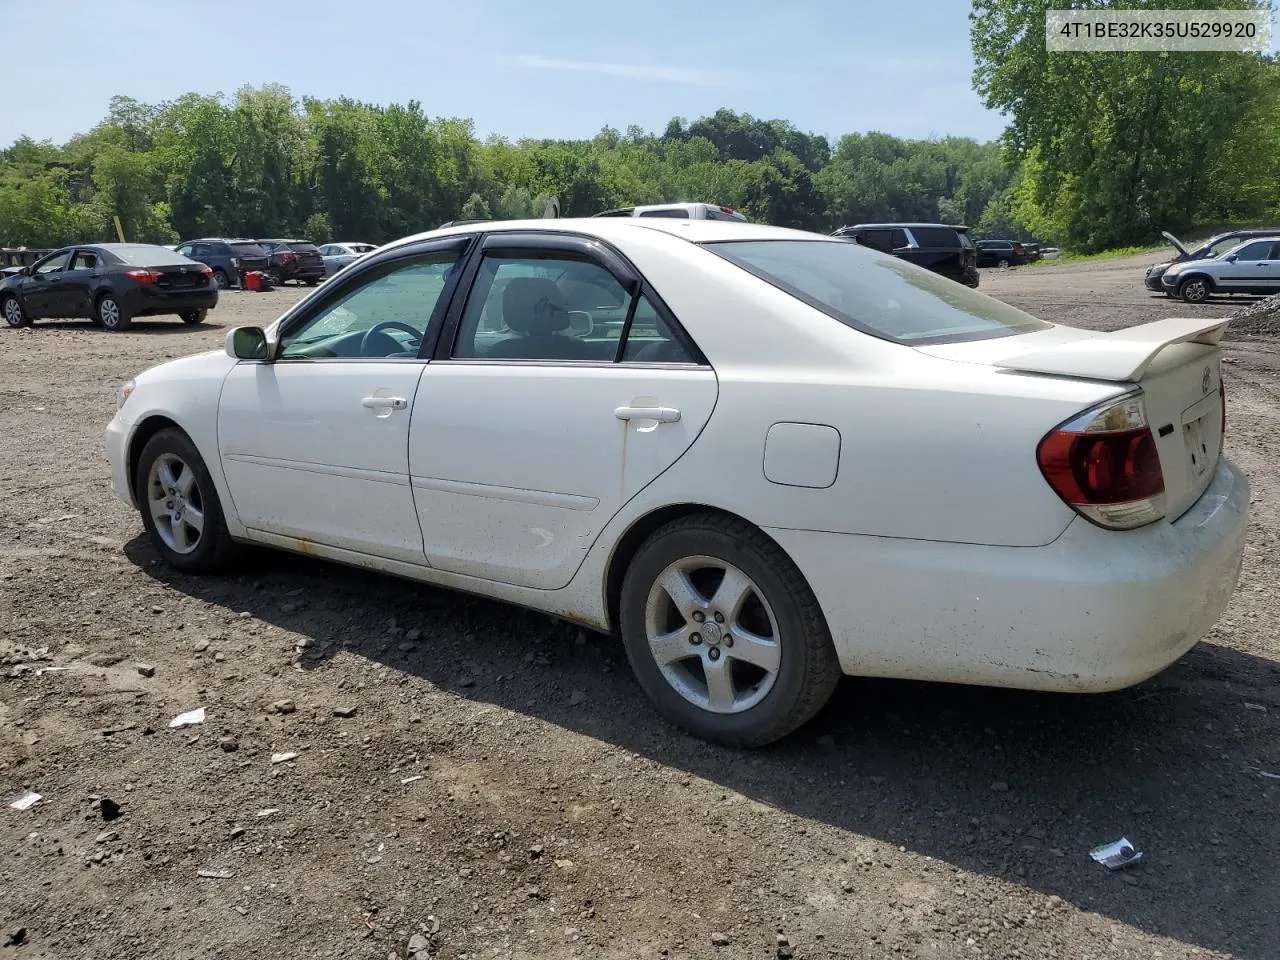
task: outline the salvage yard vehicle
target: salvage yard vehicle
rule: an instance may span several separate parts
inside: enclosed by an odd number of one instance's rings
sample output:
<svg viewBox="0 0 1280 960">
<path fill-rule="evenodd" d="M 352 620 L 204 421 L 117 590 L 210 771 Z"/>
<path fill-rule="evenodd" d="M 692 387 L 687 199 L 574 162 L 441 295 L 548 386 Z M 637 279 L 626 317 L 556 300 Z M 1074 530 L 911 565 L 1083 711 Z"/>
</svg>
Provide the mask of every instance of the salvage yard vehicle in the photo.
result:
<svg viewBox="0 0 1280 960">
<path fill-rule="evenodd" d="M 976 249 L 968 234 L 968 226 L 922 223 L 869 223 L 840 227 L 831 236 L 856 242 L 893 255 L 973 288 L 980 284 Z"/>
<path fill-rule="evenodd" d="M 670 203 L 624 207 L 598 212 L 592 217 L 627 217 L 733 221 L 738 222 L 748 222 L 748 218 L 740 212 L 728 206 L 698 202 L 692 203 Z"/>
<path fill-rule="evenodd" d="M 200 324 L 219 299 L 211 268 L 160 245 L 105 243 L 70 246 L 57 250 L 0 283 L 0 309 L 10 327 L 22 327 L 44 318 L 89 318 L 108 332 L 127 329 L 135 318 L 149 316 L 178 315 L 185 324 Z"/>
<path fill-rule="evenodd" d="M 378 248 L 374 244 L 359 242 L 345 242 L 343 243 L 330 243 L 319 247 L 319 252 L 322 258 L 326 276 L 331 276 L 352 262 Z"/>
<path fill-rule="evenodd" d="M 1280 235 L 1280 228 L 1236 230 L 1215 235 L 1198 246 L 1191 249 L 1170 232 L 1162 230 L 1162 236 L 1177 250 L 1177 256 L 1173 260 L 1152 265 L 1145 271 L 1144 284 L 1147 289 L 1158 292 L 1164 292 L 1162 280 L 1163 275 L 1171 266 L 1193 260 L 1212 259 L 1226 253 L 1244 241 Z"/>
<path fill-rule="evenodd" d="M 1154 675 L 1184 655 L 1215 623 L 1232 594 L 1241 562 L 1250 497 L 1247 479 L 1222 453 L 1226 417 L 1219 342 L 1228 321 L 1172 318 L 1106 334 L 1054 325 L 888 254 L 819 234 L 742 223 L 589 218 L 472 223 L 409 237 L 376 250 L 264 328 L 230 330 L 223 350 L 161 363 L 125 384 L 104 439 L 115 495 L 135 507 L 156 550 L 171 567 L 193 575 L 227 567 L 240 543 L 265 544 L 503 600 L 619 635 L 640 684 L 666 718 L 711 741 L 741 746 L 765 745 L 800 727 L 825 704 L 842 673 L 1085 693 L 1122 688 Z"/>
<path fill-rule="evenodd" d="M 289 280 L 314 286 L 326 276 L 325 264 L 318 248 L 312 241 L 293 239 L 264 239 L 255 242 L 266 252 L 268 259 L 266 270 L 273 284 L 279 286 Z"/>
<path fill-rule="evenodd" d="M 220 289 L 243 285 L 243 278 L 249 271 L 265 271 L 268 266 L 267 252 L 254 240 L 246 239 L 202 238 L 182 243 L 173 249 L 187 257 L 207 265 L 212 269 L 215 281 Z"/>
<path fill-rule="evenodd" d="M 1267 295 L 1280 293 L 1280 231 L 1272 236 L 1248 240 L 1236 244 L 1215 256 L 1176 263 L 1168 267 L 1161 276 L 1161 284 L 1166 294 L 1190 303 L 1203 303 L 1213 294 L 1250 294 Z"/>
</svg>

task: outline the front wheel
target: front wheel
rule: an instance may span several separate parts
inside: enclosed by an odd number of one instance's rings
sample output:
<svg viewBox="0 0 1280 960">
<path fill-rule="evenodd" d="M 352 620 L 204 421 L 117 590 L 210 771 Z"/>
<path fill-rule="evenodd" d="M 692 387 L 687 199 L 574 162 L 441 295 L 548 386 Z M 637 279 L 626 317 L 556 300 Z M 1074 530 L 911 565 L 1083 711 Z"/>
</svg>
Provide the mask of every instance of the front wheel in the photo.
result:
<svg viewBox="0 0 1280 960">
<path fill-rule="evenodd" d="M 236 545 L 229 537 L 215 486 L 199 452 L 185 434 L 175 429 L 159 431 L 147 442 L 139 459 L 134 480 L 136 497 L 144 526 L 152 543 L 170 566 L 187 573 L 211 573 L 223 568 L 235 553 Z"/>
<path fill-rule="evenodd" d="M 29 326 L 32 322 L 30 318 L 25 312 L 21 304 L 15 296 L 10 295 L 4 299 L 3 308 L 4 317 L 8 325 L 13 328 L 18 328 Z"/>
<path fill-rule="evenodd" d="M 1203 277 L 1193 277 L 1185 279 L 1178 286 L 1178 297 L 1185 302 L 1192 303 L 1202 303 L 1208 299 L 1209 293 L 1209 284 Z"/>
<path fill-rule="evenodd" d="M 130 325 L 131 321 L 120 302 L 114 294 L 106 294 L 97 303 L 96 318 L 99 325 L 108 331 L 114 332 L 124 330 Z"/>
<path fill-rule="evenodd" d="M 207 309 L 199 309 L 201 310 L 186 311 L 179 314 L 180 318 L 185 324 L 192 325 L 197 325 L 201 323 L 206 319 L 207 313 Z"/>
<path fill-rule="evenodd" d="M 812 718 L 826 703 L 842 675 L 829 632 L 818 602 L 800 572 L 776 543 L 746 521 L 699 513 L 669 523 L 651 535 L 635 555 L 624 577 L 620 607 L 621 632 L 629 661 L 643 689 L 666 718 L 703 739 L 734 747 L 760 747 L 786 736 Z"/>
</svg>

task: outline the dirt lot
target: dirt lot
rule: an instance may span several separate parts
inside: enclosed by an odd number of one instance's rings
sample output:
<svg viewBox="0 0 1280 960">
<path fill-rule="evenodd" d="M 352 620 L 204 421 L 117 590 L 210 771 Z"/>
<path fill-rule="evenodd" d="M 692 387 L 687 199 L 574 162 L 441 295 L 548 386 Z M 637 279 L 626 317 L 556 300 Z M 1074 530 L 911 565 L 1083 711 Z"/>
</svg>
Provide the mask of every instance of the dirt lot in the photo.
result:
<svg viewBox="0 0 1280 960">
<path fill-rule="evenodd" d="M 799 735 L 767 751 L 739 754 L 689 739 L 655 719 L 615 643 L 508 607 L 284 555 L 263 553 L 237 578 L 197 581 L 159 567 L 135 516 L 111 498 L 99 440 L 120 382 L 154 362 L 219 345 L 228 326 L 269 320 L 302 291 L 262 294 L 228 293 L 204 328 L 147 320 L 116 336 L 70 322 L 0 335 L 0 800 L 34 788 L 45 800 L 25 812 L 0 807 L 0 944 L 0 958 L 402 958 L 419 946 L 424 957 L 921 958 L 1280 957 L 1280 646 L 1275 582 L 1280 561 L 1280 337 L 1232 341 L 1228 351 L 1229 452 L 1253 478 L 1255 511 L 1242 582 L 1226 618 L 1185 660 L 1152 681 L 1115 695 L 1074 697 L 848 679 L 827 711 Z M 1189 307 L 1147 295 L 1137 280 L 1145 260 L 984 272 L 982 289 L 1052 320 L 1106 328 L 1192 312 L 1225 315 L 1230 306 Z M 1088 859 L 1089 848 L 1125 835 L 1146 853 L 1140 865 L 1113 874 Z M 170 718 L 203 705 L 204 725 L 170 730 Z"/>
</svg>

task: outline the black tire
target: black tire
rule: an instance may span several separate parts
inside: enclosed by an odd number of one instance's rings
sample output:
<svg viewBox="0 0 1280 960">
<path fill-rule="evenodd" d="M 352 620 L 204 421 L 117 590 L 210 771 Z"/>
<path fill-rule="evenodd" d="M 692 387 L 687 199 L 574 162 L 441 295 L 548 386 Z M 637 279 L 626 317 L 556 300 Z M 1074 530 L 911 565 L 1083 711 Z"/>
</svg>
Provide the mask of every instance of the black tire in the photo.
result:
<svg viewBox="0 0 1280 960">
<path fill-rule="evenodd" d="M 227 289 L 231 286 L 231 282 L 227 273 L 222 268 L 215 268 L 213 272 L 215 284 L 219 290 L 223 290 Z"/>
<path fill-rule="evenodd" d="M 185 324 L 192 325 L 196 325 L 203 323 L 207 316 L 207 308 L 193 311 L 186 311 L 179 314 L 180 318 Z"/>
<path fill-rule="evenodd" d="M 1187 303 L 1203 303 L 1208 300 L 1211 289 L 1210 283 L 1204 276 L 1194 275 L 1186 278 L 1179 282 L 1177 290 L 1178 298 Z"/>
<path fill-rule="evenodd" d="M 184 573 L 201 574 L 218 572 L 226 567 L 238 552 L 238 546 L 229 536 L 215 486 L 199 452 L 189 438 L 179 430 L 171 428 L 158 432 L 146 443 L 139 458 L 134 478 L 134 487 L 142 521 L 151 542 L 168 565 Z M 166 542 L 150 509 L 151 473 L 153 465 L 163 457 L 176 457 L 192 472 L 194 482 L 186 503 L 196 506 L 203 514 L 203 525 L 199 538 L 189 552 L 181 552 Z"/>
<path fill-rule="evenodd" d="M 0 302 L 0 310 L 3 314 L 8 325 L 13 328 L 19 328 L 29 326 L 33 323 L 31 319 L 16 296 L 10 295 L 3 298 Z"/>
<path fill-rule="evenodd" d="M 280 274 L 276 270 L 271 270 L 266 272 L 270 280 L 272 286 L 278 287 L 283 286 L 283 280 Z"/>
<path fill-rule="evenodd" d="M 95 310 L 95 319 L 98 325 L 110 332 L 116 332 L 124 330 L 130 326 L 132 318 L 128 314 L 114 293 L 106 293 L 98 299 Z"/>
<path fill-rule="evenodd" d="M 304 281 L 306 286 L 311 287 L 315 287 L 318 283 L 317 279 L 308 279 Z"/>
<path fill-rule="evenodd" d="M 705 513 L 674 520 L 655 531 L 636 552 L 623 579 L 620 607 L 620 627 L 627 655 L 638 682 L 665 718 L 701 738 L 731 747 L 760 747 L 782 738 L 808 722 L 828 701 L 842 674 L 828 627 L 813 592 L 794 563 L 773 540 L 744 520 Z M 735 566 L 751 580 L 772 611 L 777 624 L 779 663 L 772 685 L 761 700 L 737 713 L 717 713 L 690 701 L 669 682 L 652 654 L 646 622 L 648 598 L 656 581 L 671 564 L 693 557 L 709 557 Z"/>
</svg>

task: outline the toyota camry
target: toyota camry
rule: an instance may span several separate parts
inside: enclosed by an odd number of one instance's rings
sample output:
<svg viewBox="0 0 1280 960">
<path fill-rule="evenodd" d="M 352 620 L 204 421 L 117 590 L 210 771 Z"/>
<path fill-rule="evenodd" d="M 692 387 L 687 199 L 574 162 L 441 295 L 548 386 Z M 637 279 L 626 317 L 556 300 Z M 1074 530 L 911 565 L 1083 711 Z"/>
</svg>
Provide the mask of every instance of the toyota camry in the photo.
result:
<svg viewBox="0 0 1280 960">
<path fill-rule="evenodd" d="M 243 543 L 293 550 L 522 605 L 620 636 L 639 683 L 665 717 L 704 738 L 741 747 L 766 744 L 792 732 L 819 711 L 844 673 L 1084 693 L 1124 688 L 1162 671 L 1198 642 L 1223 611 L 1236 582 L 1245 537 L 1249 484 L 1222 452 L 1227 410 L 1219 365 L 1225 320 L 1172 318 L 1106 334 L 1051 324 L 890 255 L 818 234 L 734 222 L 594 218 L 468 223 L 409 237 L 371 253 L 266 327 L 229 330 L 224 350 L 166 362 L 126 383 L 104 439 L 116 495 L 136 508 L 157 552 L 174 568 L 196 574 L 227 567 Z"/>
</svg>

